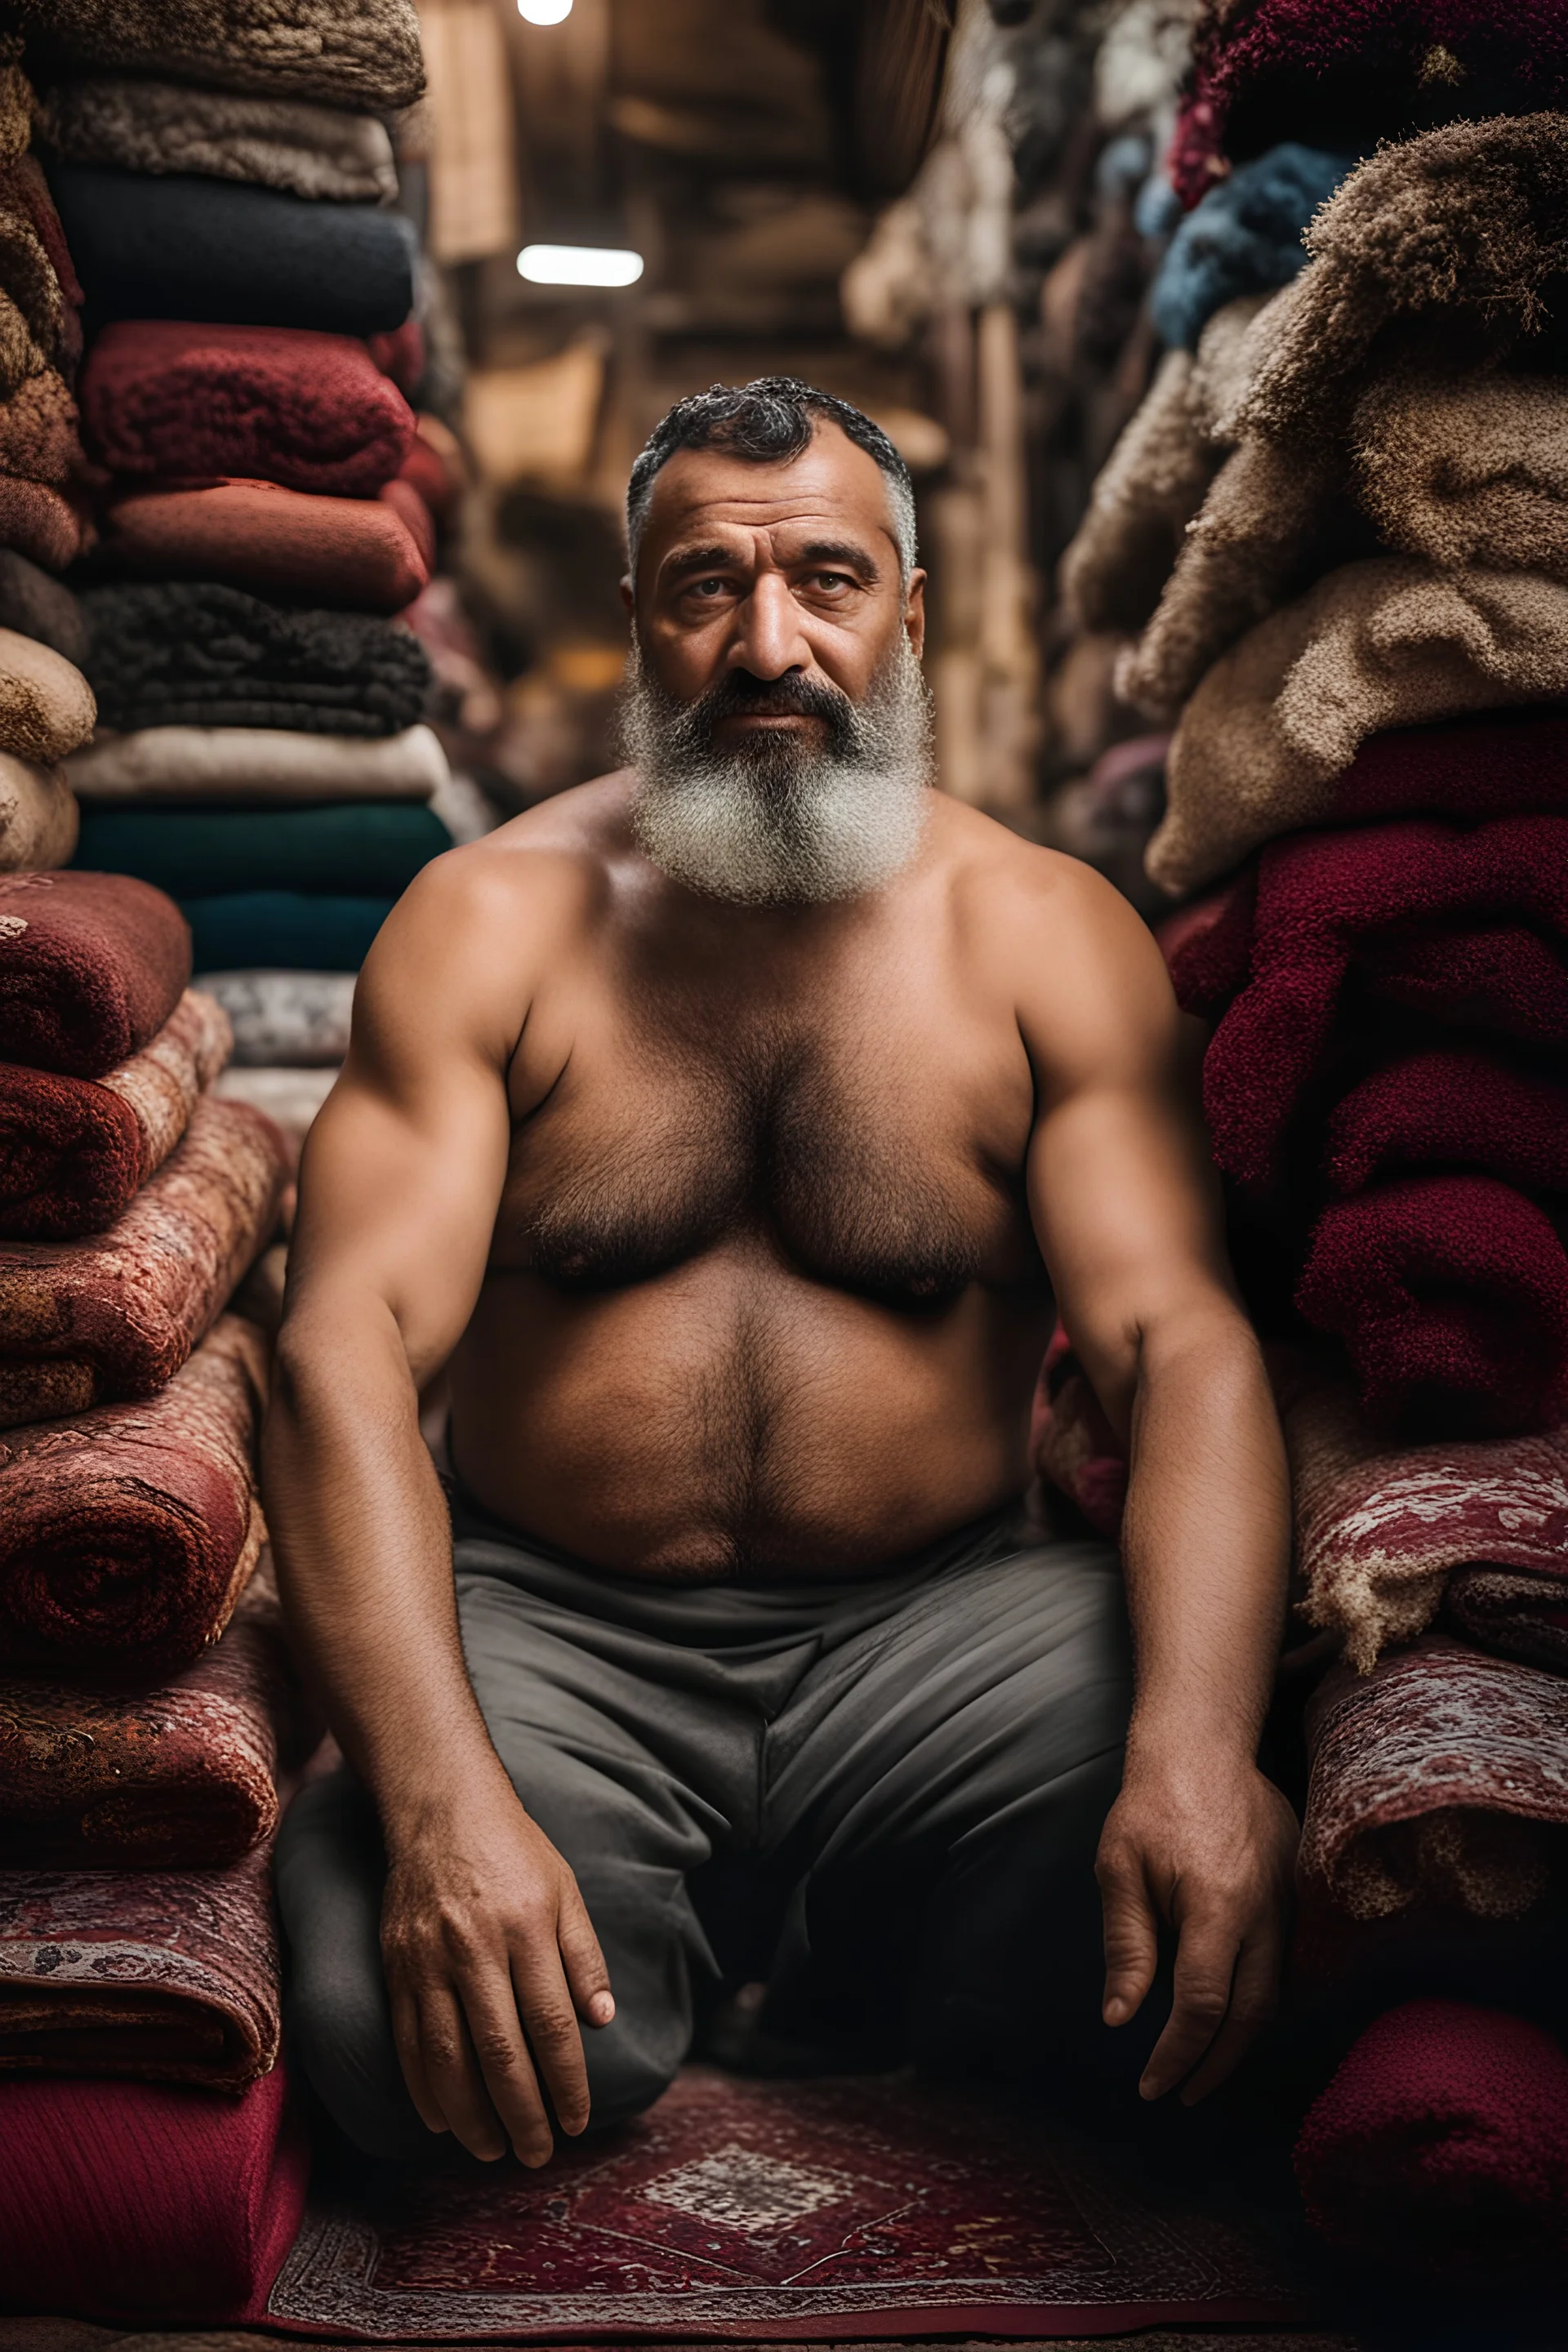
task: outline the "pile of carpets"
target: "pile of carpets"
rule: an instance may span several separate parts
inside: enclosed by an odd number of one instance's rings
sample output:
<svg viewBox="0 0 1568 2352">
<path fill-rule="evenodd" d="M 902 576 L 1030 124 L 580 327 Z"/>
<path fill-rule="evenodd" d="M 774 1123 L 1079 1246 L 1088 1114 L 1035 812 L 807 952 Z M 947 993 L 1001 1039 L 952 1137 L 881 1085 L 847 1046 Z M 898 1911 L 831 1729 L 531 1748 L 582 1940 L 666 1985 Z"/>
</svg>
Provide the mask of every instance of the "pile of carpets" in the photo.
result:
<svg viewBox="0 0 1568 2352">
<path fill-rule="evenodd" d="M 297 1135 L 308 1126 L 345 1050 L 352 979 L 395 898 L 454 837 L 432 804 L 451 788 L 447 761 L 424 719 L 431 666 L 405 615 L 431 582 L 438 508 L 450 499 L 451 437 L 409 404 L 426 362 L 416 310 L 417 238 L 401 212 L 390 118 L 418 92 L 416 25 L 406 0 L 335 12 L 299 0 L 279 10 L 236 5 L 216 49 L 205 10 L 176 35 L 89 8 L 40 11 L 29 62 L 37 79 L 37 139 L 83 297 L 86 345 L 79 386 L 81 433 L 94 478 L 98 545 L 76 580 L 84 668 L 98 700 L 98 731 L 68 770 L 82 813 L 77 866 L 138 877 L 174 896 L 191 926 L 197 974 L 236 1021 L 237 1059 L 220 1090 L 263 1105 Z"/>
<path fill-rule="evenodd" d="M 1210 1024 L 1204 1099 L 1248 1304 L 1269 1337 L 1294 1478 L 1299 1610 L 1341 1654 L 1309 1701 L 1299 1992 L 1342 2014 L 1432 1992 L 1449 2005 L 1391 2011 L 1352 2048 L 1303 2135 L 1299 2168 L 1316 2222 L 1344 2252 L 1365 2254 L 1364 2186 L 1384 2167 L 1378 2259 L 1463 2271 L 1509 2251 L 1560 2263 L 1568 2253 L 1568 2000 L 1559 1984 L 1568 1909 L 1568 502 L 1561 259 L 1567 226 L 1568 9 L 1488 10 L 1463 0 L 1215 0 L 1202 17 L 1172 169 L 1189 210 L 1155 299 L 1173 345 L 1149 402 L 1109 465 L 1067 572 L 1080 610 L 1139 632 L 1121 662 L 1121 689 L 1173 735 L 1148 874 L 1180 907 L 1161 931 L 1180 1002 Z M 1046 1468 L 1106 1525 L 1120 1508 L 1121 1475 L 1071 1356 L 1058 1352 L 1041 1391 Z M 1552 2056 L 1509 2157 L 1506 2120 L 1537 2030 Z M 1291 225 L 1309 217 L 1300 266 L 1278 267 Z"/>
</svg>

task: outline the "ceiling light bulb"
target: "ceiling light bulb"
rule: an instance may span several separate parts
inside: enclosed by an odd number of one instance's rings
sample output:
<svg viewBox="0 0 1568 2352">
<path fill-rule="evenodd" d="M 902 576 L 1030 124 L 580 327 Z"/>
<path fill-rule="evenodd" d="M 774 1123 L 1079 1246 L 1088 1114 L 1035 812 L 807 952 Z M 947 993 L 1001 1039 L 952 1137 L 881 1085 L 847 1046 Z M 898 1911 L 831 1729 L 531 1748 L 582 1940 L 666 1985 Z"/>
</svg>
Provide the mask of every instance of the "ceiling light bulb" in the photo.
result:
<svg viewBox="0 0 1568 2352">
<path fill-rule="evenodd" d="M 532 284 L 616 288 L 634 284 L 644 272 L 643 256 L 628 249 L 531 243 L 516 257 L 519 274 Z"/>
<path fill-rule="evenodd" d="M 563 22 L 571 13 L 574 0 L 518 0 L 519 13 L 526 22 L 538 26 L 552 26 Z"/>
</svg>

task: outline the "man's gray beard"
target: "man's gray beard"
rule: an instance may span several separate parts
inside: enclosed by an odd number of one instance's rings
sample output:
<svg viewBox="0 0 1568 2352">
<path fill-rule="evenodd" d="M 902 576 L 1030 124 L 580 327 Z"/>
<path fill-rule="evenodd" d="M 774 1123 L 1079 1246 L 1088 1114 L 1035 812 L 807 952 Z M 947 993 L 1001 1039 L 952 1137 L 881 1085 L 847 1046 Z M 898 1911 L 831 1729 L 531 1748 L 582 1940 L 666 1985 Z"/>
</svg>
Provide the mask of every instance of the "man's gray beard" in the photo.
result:
<svg viewBox="0 0 1568 2352">
<path fill-rule="evenodd" d="M 888 881 L 913 860 L 923 835 L 933 765 L 931 694 L 908 638 L 900 633 L 898 650 L 884 665 L 863 704 L 845 700 L 837 721 L 838 743 L 825 750 L 794 733 L 763 731 L 728 753 L 713 750 L 699 706 L 684 705 L 668 697 L 649 675 L 634 639 L 622 707 L 624 752 L 640 779 L 631 808 L 635 837 L 650 859 L 672 878 L 705 894 L 743 905 L 824 903 L 859 896 Z"/>
</svg>

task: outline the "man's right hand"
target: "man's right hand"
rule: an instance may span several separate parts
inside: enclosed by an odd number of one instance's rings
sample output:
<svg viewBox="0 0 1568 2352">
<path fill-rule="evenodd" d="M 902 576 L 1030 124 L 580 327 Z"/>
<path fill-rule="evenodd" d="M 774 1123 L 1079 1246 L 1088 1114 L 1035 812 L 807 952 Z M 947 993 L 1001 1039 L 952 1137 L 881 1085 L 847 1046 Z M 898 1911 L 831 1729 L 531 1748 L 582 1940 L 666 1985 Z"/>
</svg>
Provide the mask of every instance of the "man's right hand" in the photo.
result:
<svg viewBox="0 0 1568 2352">
<path fill-rule="evenodd" d="M 421 2118 L 433 2132 L 450 2131 L 472 2155 L 491 2161 L 505 2154 L 508 2139 L 524 2165 L 542 2166 L 554 2147 L 544 2092 L 564 2133 L 580 2134 L 589 2119 L 589 2095 L 579 2021 L 603 2028 L 616 2014 L 605 1964 L 572 1871 L 505 1784 L 407 1828 L 387 1827 L 389 1869 L 383 1908 L 382 1945 L 396 2045 L 408 2089 Z"/>
</svg>

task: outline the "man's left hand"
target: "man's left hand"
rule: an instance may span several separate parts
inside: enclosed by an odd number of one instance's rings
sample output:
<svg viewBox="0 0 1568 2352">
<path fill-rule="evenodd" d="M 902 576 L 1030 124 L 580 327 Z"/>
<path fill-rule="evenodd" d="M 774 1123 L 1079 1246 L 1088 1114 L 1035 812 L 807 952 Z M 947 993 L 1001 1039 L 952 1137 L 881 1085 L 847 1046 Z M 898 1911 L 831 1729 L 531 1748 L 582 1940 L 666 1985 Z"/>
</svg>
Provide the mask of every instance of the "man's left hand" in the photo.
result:
<svg viewBox="0 0 1568 2352">
<path fill-rule="evenodd" d="M 1180 2084 L 1184 2105 L 1202 2100 L 1229 2074 L 1275 2013 L 1299 1831 L 1292 1809 L 1279 1790 L 1249 1762 L 1188 1752 L 1173 1764 L 1130 1752 L 1124 1785 L 1102 1832 L 1096 1867 L 1102 1899 L 1107 1976 L 1102 2014 L 1110 2026 L 1126 2023 L 1140 2009 L 1155 1978 L 1162 1923 L 1177 1936 L 1173 2011 L 1140 2081 L 1141 2095 L 1152 2101 Z"/>
</svg>

